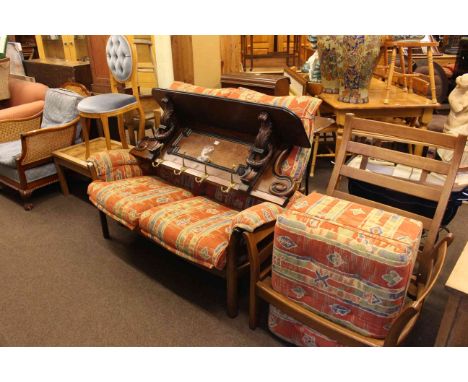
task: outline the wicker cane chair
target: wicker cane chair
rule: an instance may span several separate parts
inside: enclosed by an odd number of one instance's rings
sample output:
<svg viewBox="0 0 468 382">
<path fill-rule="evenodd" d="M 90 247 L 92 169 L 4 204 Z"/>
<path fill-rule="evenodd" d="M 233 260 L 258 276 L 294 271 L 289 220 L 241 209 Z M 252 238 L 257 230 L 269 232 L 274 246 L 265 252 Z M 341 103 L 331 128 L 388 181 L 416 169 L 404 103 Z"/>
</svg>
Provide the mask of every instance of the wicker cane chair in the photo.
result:
<svg viewBox="0 0 468 382">
<path fill-rule="evenodd" d="M 325 341 L 351 346 L 393 346 L 401 344 L 414 326 L 421 312 L 425 299 L 435 284 L 443 266 L 448 246 L 454 238 L 450 234 L 439 240 L 439 229 L 452 191 L 467 138 L 461 134 L 457 137 L 388 123 L 361 119 L 348 115 L 345 123 L 343 140 L 327 190 L 327 195 L 368 208 L 389 212 L 395 217 L 409 218 L 421 222 L 426 234 L 424 243 L 417 256 L 413 274 L 409 279 L 406 300 L 402 300 L 401 310 L 389 322 L 389 326 L 382 329 L 383 336 L 367 336 L 342 320 L 331 320 L 322 310 L 329 306 L 326 297 L 319 311 L 315 312 L 281 293 L 273 288 L 271 275 L 272 271 L 265 260 L 272 253 L 262 253 L 255 258 L 250 258 L 251 270 L 250 299 L 250 326 L 253 330 L 257 325 L 257 313 L 258 297 L 269 303 L 297 328 L 305 328 L 326 337 Z M 436 207 L 434 215 L 429 217 L 344 192 L 338 188 L 339 180 L 343 177 L 363 182 L 435 202 Z M 392 141 L 434 146 L 454 150 L 454 155 L 450 164 L 432 159 L 404 153 L 351 140 L 352 135 L 383 138 Z M 421 175 L 418 181 L 373 172 L 366 169 L 368 161 L 366 157 L 411 167 L 420 171 Z M 301 258 L 304 263 L 308 261 L 306 256 L 315 258 L 314 244 L 299 232 L 300 239 L 285 244 L 293 245 L 303 239 L 310 244 L 308 253 Z M 346 154 L 362 155 L 361 165 L 358 169 L 345 163 Z M 432 173 L 445 175 L 445 180 L 439 185 L 429 180 Z M 297 289 L 313 288 L 303 274 L 303 288 L 298 284 Z M 352 284 L 346 284 L 346 288 L 352 288 Z M 347 312 L 339 311 L 340 317 Z M 278 262 L 275 267 L 283 267 Z M 290 229 L 299 229 L 296 225 Z M 307 295 L 309 300 L 314 297 Z M 308 265 L 301 265 L 306 269 Z M 344 296 L 340 301 L 345 301 Z"/>
<path fill-rule="evenodd" d="M 0 121 L 0 183 L 12 188 L 20 193 L 25 210 L 30 211 L 34 205 L 30 202 L 30 197 L 33 191 L 37 189 L 53 183 L 58 182 L 58 178 L 52 156 L 53 151 L 72 145 L 76 137 L 76 130 L 79 117 L 63 124 L 45 128 L 41 128 L 41 122 L 43 115 L 42 110 L 30 117 L 13 119 Z M 76 86 L 83 86 L 79 84 L 64 84 L 64 88 L 74 90 Z"/>
</svg>

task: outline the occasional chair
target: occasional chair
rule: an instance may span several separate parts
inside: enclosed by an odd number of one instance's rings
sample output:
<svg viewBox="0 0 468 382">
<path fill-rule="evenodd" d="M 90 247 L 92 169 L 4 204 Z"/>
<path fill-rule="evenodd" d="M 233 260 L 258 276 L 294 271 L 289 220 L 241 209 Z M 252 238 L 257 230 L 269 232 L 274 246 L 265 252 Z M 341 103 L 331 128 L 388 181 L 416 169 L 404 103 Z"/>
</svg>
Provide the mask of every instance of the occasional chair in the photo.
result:
<svg viewBox="0 0 468 382">
<path fill-rule="evenodd" d="M 449 245 L 453 238 L 451 234 L 439 239 L 439 230 L 455 180 L 467 137 L 462 135 L 454 136 L 387 123 L 361 119 L 348 115 L 345 123 L 343 139 L 327 190 L 327 195 L 312 194 L 296 200 L 286 211 L 277 217 L 271 268 L 264 262 L 266 255 L 250 258 L 251 270 L 250 299 L 250 328 L 256 328 L 258 297 L 270 303 L 269 327 L 275 334 L 298 345 L 394 346 L 402 343 L 414 326 L 421 312 L 425 300 L 439 277 Z M 338 185 L 341 178 L 353 179 L 435 202 L 436 206 L 433 216 L 429 217 L 344 192 Z M 442 147 L 454 151 L 453 160 L 448 163 L 351 140 L 352 135 L 383 138 L 394 141 Z M 410 167 L 421 174 L 416 180 L 376 173 L 366 169 L 370 158 Z M 362 155 L 360 166 L 354 167 L 345 163 L 347 154 Z M 442 175 L 442 182 L 430 181 L 435 174 Z M 419 245 L 422 230 L 423 244 Z"/>
<path fill-rule="evenodd" d="M 41 108 L 37 113 L 29 117 L 17 118 L 0 121 L 0 182 L 5 185 L 18 191 L 23 199 L 25 210 L 31 210 L 33 206 L 29 199 L 34 190 L 58 181 L 58 179 L 52 157 L 52 152 L 58 149 L 72 145 L 77 138 L 76 130 L 79 119 L 76 108 L 77 102 L 83 98 L 76 93 L 62 89 L 48 89 L 44 101 L 34 101 L 32 106 L 36 108 L 35 103 L 40 102 Z M 43 113 L 42 105 L 45 105 Z"/>
<path fill-rule="evenodd" d="M 109 127 L 109 117 L 117 117 L 119 134 L 123 149 L 128 148 L 124 127 L 124 114 L 132 110 L 137 110 L 140 116 L 138 136 L 140 140 L 144 136 L 145 120 L 145 114 L 140 101 L 137 80 L 137 54 L 135 46 L 129 42 L 125 36 L 117 35 L 111 35 L 108 40 L 106 47 L 107 63 L 109 67 L 112 93 L 105 94 L 101 94 L 84 99 L 78 106 L 79 113 L 83 123 L 83 136 L 86 148 L 86 158 L 90 157 L 89 134 L 89 119 L 97 119 L 101 121 L 106 142 L 106 146 L 107 150 L 111 150 L 111 143 Z M 132 94 L 122 94 L 117 91 L 120 84 L 126 85 L 127 81 L 131 83 Z"/>
</svg>

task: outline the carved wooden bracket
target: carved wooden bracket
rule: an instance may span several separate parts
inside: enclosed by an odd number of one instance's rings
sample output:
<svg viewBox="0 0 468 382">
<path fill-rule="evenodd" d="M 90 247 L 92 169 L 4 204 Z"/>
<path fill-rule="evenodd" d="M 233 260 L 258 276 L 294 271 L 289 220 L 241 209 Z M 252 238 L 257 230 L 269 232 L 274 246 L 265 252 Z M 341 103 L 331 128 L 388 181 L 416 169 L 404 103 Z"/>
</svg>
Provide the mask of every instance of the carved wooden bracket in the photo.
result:
<svg viewBox="0 0 468 382">
<path fill-rule="evenodd" d="M 177 125 L 177 120 L 176 115 L 174 111 L 174 107 L 172 103 L 168 97 L 165 97 L 161 100 L 160 105 L 164 112 L 162 117 L 160 126 L 155 134 L 154 138 L 163 143 L 166 143 L 173 135 L 176 129 Z"/>
<path fill-rule="evenodd" d="M 161 124 L 153 137 L 145 137 L 139 141 L 136 147 L 131 150 L 131 154 L 138 158 L 145 160 L 154 161 L 159 157 L 164 146 L 172 137 L 176 131 L 177 121 L 173 105 L 169 98 L 166 97 L 161 100 L 160 105 L 164 111 L 163 118 L 162 116 Z"/>
<path fill-rule="evenodd" d="M 259 114 L 258 119 L 260 122 L 260 128 L 255 140 L 254 145 L 251 147 L 249 156 L 246 160 L 247 166 L 240 178 L 243 183 L 252 187 L 258 177 L 263 171 L 271 159 L 274 151 L 272 123 L 269 116 L 265 111 Z"/>
<path fill-rule="evenodd" d="M 273 167 L 273 173 L 276 179 L 270 186 L 269 189 L 270 193 L 277 196 L 290 196 L 297 189 L 299 184 L 290 177 L 281 175 L 281 165 L 289 154 L 291 149 L 292 148 L 288 148 L 282 151 L 281 151 L 276 160 Z"/>
</svg>

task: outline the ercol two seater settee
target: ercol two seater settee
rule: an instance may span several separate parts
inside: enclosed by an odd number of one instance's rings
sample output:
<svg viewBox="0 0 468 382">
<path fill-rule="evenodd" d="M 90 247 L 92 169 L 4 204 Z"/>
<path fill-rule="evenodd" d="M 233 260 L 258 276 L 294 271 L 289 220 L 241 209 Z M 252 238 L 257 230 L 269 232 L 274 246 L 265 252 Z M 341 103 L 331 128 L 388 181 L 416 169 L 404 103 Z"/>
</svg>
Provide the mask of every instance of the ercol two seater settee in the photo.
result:
<svg viewBox="0 0 468 382">
<path fill-rule="evenodd" d="M 107 216 L 136 231 L 163 247 L 202 268 L 227 278 L 227 312 L 232 317 L 237 314 L 237 277 L 248 269 L 248 251 L 254 251 L 261 257 L 271 245 L 271 238 L 276 217 L 298 194 L 297 190 L 307 170 L 311 151 L 310 142 L 314 126 L 314 116 L 321 101 L 311 97 L 273 97 L 245 89 L 212 89 L 176 82 L 168 90 L 156 89 L 152 92 L 164 111 L 161 125 L 152 144 L 156 144 L 155 155 L 149 163 L 135 155 L 152 141 L 142 141 L 131 153 L 123 149 L 96 153 L 88 158 L 89 167 L 95 179 L 88 187 L 89 200 L 99 209 L 104 237 L 109 238 Z M 250 235 L 255 245 L 246 247 L 243 235 Z M 230 167 L 232 163 L 238 166 L 235 170 Z"/>
</svg>

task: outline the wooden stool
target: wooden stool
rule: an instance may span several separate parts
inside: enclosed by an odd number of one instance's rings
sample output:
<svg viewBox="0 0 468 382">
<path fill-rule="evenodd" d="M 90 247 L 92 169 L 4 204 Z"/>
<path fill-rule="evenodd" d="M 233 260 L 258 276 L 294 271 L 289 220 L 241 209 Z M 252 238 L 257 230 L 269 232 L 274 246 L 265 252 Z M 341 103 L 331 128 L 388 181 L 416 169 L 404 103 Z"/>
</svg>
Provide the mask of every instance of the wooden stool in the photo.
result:
<svg viewBox="0 0 468 382">
<path fill-rule="evenodd" d="M 434 72 L 432 47 L 438 46 L 438 42 L 405 41 L 389 41 L 385 43 L 385 49 L 392 48 L 392 52 L 387 76 L 386 95 L 384 100 L 384 104 L 388 104 L 392 82 L 394 76 L 399 76 L 403 77 L 403 90 L 406 91 L 413 92 L 413 78 L 422 76 L 418 73 L 413 73 L 412 66 L 412 50 L 416 48 L 426 48 L 431 94 L 432 103 L 437 104 L 435 81 Z M 399 52 L 401 71 L 401 73 L 395 72 L 395 63 L 397 51 Z M 406 71 L 404 57 L 404 49 L 407 49 L 408 61 L 408 67 Z M 387 62 L 387 50 L 384 57 Z"/>
<path fill-rule="evenodd" d="M 132 110 L 137 110 L 140 115 L 138 137 L 140 140 L 144 136 L 145 114 L 141 105 L 137 82 L 137 54 L 135 46 L 129 42 L 125 36 L 115 35 L 111 35 L 107 42 L 106 49 L 107 63 L 109 67 L 112 93 L 98 95 L 85 98 L 78 104 L 78 108 L 82 123 L 83 136 L 86 148 L 86 159 L 90 154 L 89 137 L 90 119 L 97 119 L 101 121 L 107 150 L 111 150 L 111 141 L 109 127 L 109 117 L 117 117 L 120 140 L 124 149 L 128 148 L 124 125 L 124 114 Z M 118 92 L 118 86 L 127 82 L 131 83 L 132 94 L 122 94 Z"/>
</svg>

